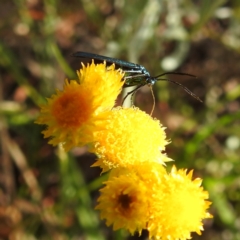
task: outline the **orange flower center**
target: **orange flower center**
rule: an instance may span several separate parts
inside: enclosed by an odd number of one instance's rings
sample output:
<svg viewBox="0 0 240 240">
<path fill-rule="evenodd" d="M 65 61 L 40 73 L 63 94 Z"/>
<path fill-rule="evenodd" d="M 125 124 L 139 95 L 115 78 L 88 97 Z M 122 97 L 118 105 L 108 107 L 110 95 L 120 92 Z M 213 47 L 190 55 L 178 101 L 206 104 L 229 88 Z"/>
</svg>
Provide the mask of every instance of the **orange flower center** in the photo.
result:
<svg viewBox="0 0 240 240">
<path fill-rule="evenodd" d="M 64 94 L 57 99 L 56 100 L 53 104 L 52 109 L 52 113 L 56 120 L 59 125 L 63 127 L 78 127 L 88 120 L 90 115 L 91 111 L 89 108 L 89 104 L 86 102 L 86 98 L 81 94 L 77 91 L 72 90 L 72 91 L 64 93 Z"/>
</svg>

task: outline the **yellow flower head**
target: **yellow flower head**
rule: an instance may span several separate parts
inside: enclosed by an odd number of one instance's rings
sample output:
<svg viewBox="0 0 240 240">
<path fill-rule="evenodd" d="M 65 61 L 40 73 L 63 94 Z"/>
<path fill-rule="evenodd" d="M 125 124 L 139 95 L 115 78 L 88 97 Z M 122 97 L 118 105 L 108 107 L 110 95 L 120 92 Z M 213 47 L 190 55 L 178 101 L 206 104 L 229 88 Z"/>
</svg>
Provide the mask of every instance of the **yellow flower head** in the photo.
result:
<svg viewBox="0 0 240 240">
<path fill-rule="evenodd" d="M 114 65 L 107 67 L 105 63 L 96 65 L 93 62 L 91 65 L 83 66 L 83 68 L 78 72 L 79 82 L 74 80 L 68 81 L 66 80 L 62 91 L 58 90 L 56 92 L 51 98 L 47 99 L 47 103 L 41 106 L 41 112 L 36 122 L 37 123 L 47 125 L 47 129 L 43 131 L 44 137 L 51 137 L 50 144 L 55 145 L 62 143 L 65 149 L 68 150 L 75 146 L 80 146 L 92 141 L 92 137 L 93 132 L 98 130 L 97 121 L 105 119 L 102 115 L 103 112 L 112 108 L 124 82 L 122 81 L 123 75 L 119 70 L 114 70 Z"/>
<path fill-rule="evenodd" d="M 113 225 L 113 229 L 117 230 L 121 228 L 125 228 L 132 234 L 137 231 L 137 232 L 141 233 L 142 229 L 146 228 L 146 221 L 148 217 L 148 202 L 147 189 L 145 184 L 139 178 L 135 173 L 130 173 L 128 174 L 121 175 L 118 177 L 112 177 L 104 184 L 107 185 L 100 190 L 101 194 L 98 200 L 98 204 L 95 208 L 100 210 L 101 219 L 106 219 L 107 226 Z"/>
<path fill-rule="evenodd" d="M 116 167 L 123 167 L 127 168 L 140 163 L 147 161 L 162 163 L 171 160 L 161 151 L 165 151 L 165 146 L 169 143 L 166 139 L 166 135 L 164 129 L 158 120 L 155 120 L 150 116 L 137 108 L 118 108 L 109 112 L 108 119 L 105 126 L 106 130 L 96 133 L 94 138 L 96 142 L 90 150 L 98 155 L 98 161 L 92 166 L 100 166 L 103 170 L 103 172 Z"/>
<path fill-rule="evenodd" d="M 109 180 L 105 182 L 106 186 L 99 191 L 101 191 L 101 195 L 98 200 L 98 204 L 96 208 L 100 210 L 102 219 L 106 219 L 108 226 L 113 224 L 113 229 L 116 230 L 122 228 L 128 229 L 132 235 L 135 231 L 141 233 L 142 229 L 146 229 L 148 220 L 151 216 L 151 207 L 153 198 L 151 197 L 155 196 L 161 185 L 161 182 L 166 173 L 165 169 L 161 164 L 154 162 L 146 162 L 134 166 L 130 169 L 126 168 L 118 168 L 112 169 L 109 176 Z"/>
<path fill-rule="evenodd" d="M 207 201 L 208 197 L 208 192 L 204 191 L 201 185 L 202 180 L 198 178 L 192 181 L 192 171 L 186 175 L 186 170 L 181 170 L 177 171 L 175 167 L 173 167 L 171 173 L 165 176 L 162 182 L 162 186 L 163 186 L 153 200 L 154 204 L 152 206 L 152 215 L 148 223 L 148 228 L 150 237 L 163 240 L 176 239 L 183 240 L 191 238 L 191 232 L 195 232 L 200 235 L 203 228 L 202 220 L 206 218 L 211 218 L 212 216 L 207 211 L 211 203 Z"/>
<path fill-rule="evenodd" d="M 124 73 L 118 69 L 119 70 L 115 70 L 115 66 L 114 64 L 108 67 L 107 67 L 105 62 L 101 64 L 97 64 L 95 65 L 93 61 L 92 64 L 85 66 L 82 63 L 82 69 L 77 72 L 79 79 L 79 81 L 86 94 L 90 94 L 89 98 L 91 98 L 94 106 L 97 108 L 97 112 L 111 109 L 115 105 L 115 101 L 121 90 L 124 83 L 123 79 Z"/>
</svg>

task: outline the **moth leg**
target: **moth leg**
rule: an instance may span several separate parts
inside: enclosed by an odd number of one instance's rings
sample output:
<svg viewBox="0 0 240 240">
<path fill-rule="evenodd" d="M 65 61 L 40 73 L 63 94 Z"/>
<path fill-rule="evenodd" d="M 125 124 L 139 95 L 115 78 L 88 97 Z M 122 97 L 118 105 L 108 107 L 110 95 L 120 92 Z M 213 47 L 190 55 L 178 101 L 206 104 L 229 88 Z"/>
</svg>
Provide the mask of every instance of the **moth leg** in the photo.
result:
<svg viewBox="0 0 240 240">
<path fill-rule="evenodd" d="M 131 97 L 131 101 L 133 104 L 133 96 L 135 92 L 136 94 L 136 91 L 145 85 L 147 84 L 142 84 L 138 86 L 134 89 L 126 94 L 126 95 L 123 99 L 122 104 L 123 106 L 124 102 L 129 95 L 133 95 Z"/>
</svg>

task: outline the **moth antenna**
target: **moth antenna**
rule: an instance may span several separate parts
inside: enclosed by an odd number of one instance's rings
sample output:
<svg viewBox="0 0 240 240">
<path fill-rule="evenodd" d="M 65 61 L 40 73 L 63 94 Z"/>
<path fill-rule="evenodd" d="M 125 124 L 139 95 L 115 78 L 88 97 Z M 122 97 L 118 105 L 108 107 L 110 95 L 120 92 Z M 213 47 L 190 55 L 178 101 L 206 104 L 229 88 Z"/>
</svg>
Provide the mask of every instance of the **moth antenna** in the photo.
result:
<svg viewBox="0 0 240 240">
<path fill-rule="evenodd" d="M 172 75 L 170 74 L 177 75 L 189 76 L 192 77 L 197 78 L 197 76 L 187 73 L 177 72 L 167 72 L 163 73 L 153 78 L 157 78 L 167 75 Z"/>
<path fill-rule="evenodd" d="M 191 91 L 186 87 L 180 83 L 177 82 L 172 80 L 166 79 L 156 79 L 159 81 L 167 81 L 179 86 L 190 95 L 200 102 L 203 102 L 200 98 Z"/>
</svg>

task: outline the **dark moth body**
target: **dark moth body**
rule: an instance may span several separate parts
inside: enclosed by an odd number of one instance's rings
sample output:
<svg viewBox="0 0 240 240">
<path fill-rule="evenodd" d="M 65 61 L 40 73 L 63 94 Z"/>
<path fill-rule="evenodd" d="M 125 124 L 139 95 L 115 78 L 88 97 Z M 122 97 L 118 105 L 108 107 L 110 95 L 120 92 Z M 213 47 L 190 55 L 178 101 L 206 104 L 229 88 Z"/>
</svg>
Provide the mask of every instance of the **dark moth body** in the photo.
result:
<svg viewBox="0 0 240 240">
<path fill-rule="evenodd" d="M 124 76 L 125 83 L 123 87 L 126 87 L 144 85 L 148 84 L 152 85 L 158 80 L 155 78 L 150 76 L 150 73 L 141 65 L 125 61 L 118 59 L 108 57 L 95 54 L 91 53 L 81 52 L 77 52 L 72 55 L 74 57 L 86 59 L 90 60 L 94 59 L 95 64 L 96 63 L 102 63 L 105 61 L 107 66 L 109 66 L 113 64 L 114 63 L 116 67 L 116 69 L 120 68 L 121 69 L 125 72 L 125 78 Z"/>
</svg>

